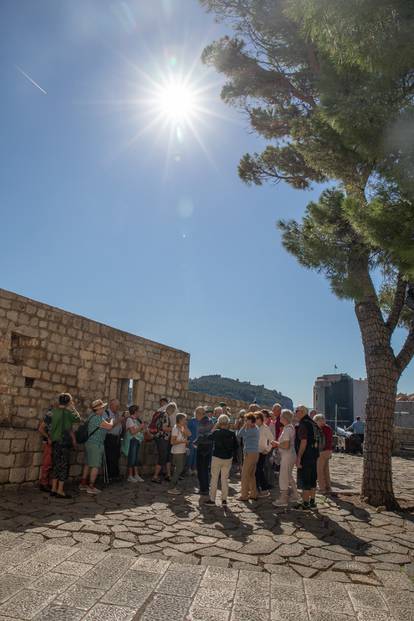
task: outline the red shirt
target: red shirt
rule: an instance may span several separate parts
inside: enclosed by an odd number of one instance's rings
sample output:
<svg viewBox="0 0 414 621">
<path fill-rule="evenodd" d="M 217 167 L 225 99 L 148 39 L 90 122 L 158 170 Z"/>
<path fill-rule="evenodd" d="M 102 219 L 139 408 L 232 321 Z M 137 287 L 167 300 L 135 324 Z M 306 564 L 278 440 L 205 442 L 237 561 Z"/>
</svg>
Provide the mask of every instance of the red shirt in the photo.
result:
<svg viewBox="0 0 414 621">
<path fill-rule="evenodd" d="M 322 428 L 325 438 L 325 446 L 324 450 L 329 451 L 327 450 L 332 451 L 333 449 L 333 432 L 332 428 L 325 424 Z"/>
</svg>

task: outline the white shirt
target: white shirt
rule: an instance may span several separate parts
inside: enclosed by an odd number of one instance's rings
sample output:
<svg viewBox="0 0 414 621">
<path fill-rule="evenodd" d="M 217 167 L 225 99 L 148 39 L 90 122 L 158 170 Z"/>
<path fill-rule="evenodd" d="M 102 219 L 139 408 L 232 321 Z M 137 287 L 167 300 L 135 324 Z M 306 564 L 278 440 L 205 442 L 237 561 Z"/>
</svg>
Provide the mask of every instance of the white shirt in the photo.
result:
<svg viewBox="0 0 414 621">
<path fill-rule="evenodd" d="M 109 416 L 105 419 L 108 421 L 113 421 L 114 425 L 114 427 L 110 430 L 108 430 L 108 434 L 116 436 L 120 436 L 122 432 L 122 424 L 115 426 L 115 422 L 116 424 L 120 419 L 122 415 L 120 412 L 116 413 L 112 412 L 108 407 L 107 411 Z"/>
<path fill-rule="evenodd" d="M 271 431 L 267 425 L 263 424 L 259 428 L 259 453 L 262 453 L 266 454 L 270 452 L 272 448 L 270 444 L 274 439 L 274 437 Z"/>
<path fill-rule="evenodd" d="M 171 453 L 174 454 L 185 454 L 187 449 L 186 444 L 182 443 L 180 444 L 172 444 L 171 449 Z M 185 435 L 182 432 L 180 428 L 176 425 L 174 425 L 174 426 L 171 433 L 171 437 L 175 437 L 177 440 L 182 441 L 187 439 Z"/>
<path fill-rule="evenodd" d="M 289 441 L 289 448 L 279 448 L 279 453 L 280 451 L 281 456 L 291 454 L 296 455 L 295 448 L 295 427 L 291 424 L 287 424 L 289 425 L 284 426 L 281 434 L 279 437 L 279 444 L 284 442 Z"/>
</svg>

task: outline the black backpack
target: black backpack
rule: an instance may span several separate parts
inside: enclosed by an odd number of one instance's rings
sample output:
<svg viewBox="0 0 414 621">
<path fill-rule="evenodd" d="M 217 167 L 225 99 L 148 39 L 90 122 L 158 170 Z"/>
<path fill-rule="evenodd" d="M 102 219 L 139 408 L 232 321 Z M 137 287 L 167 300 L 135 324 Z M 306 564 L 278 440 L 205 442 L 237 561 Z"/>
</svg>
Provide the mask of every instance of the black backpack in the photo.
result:
<svg viewBox="0 0 414 621">
<path fill-rule="evenodd" d="M 100 428 L 98 426 L 90 435 L 89 432 L 89 417 L 85 422 L 81 423 L 75 433 L 76 441 L 77 444 L 85 444 L 90 437 Z"/>
</svg>

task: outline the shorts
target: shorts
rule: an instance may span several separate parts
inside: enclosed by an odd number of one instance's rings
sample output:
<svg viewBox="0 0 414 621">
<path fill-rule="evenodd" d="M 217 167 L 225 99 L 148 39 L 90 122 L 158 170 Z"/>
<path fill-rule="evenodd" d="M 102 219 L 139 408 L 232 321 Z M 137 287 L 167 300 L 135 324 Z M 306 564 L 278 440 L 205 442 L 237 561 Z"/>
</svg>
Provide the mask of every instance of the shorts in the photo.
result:
<svg viewBox="0 0 414 621">
<path fill-rule="evenodd" d="M 100 445 L 91 443 L 86 443 L 86 461 L 87 465 L 91 468 L 99 468 L 102 466 L 104 450 L 104 444 Z"/>
<path fill-rule="evenodd" d="M 297 471 L 300 472 L 300 480 L 302 489 L 306 491 L 312 490 L 316 488 L 317 478 L 317 461 L 316 460 L 302 461 L 302 467 Z"/>
<path fill-rule="evenodd" d="M 157 465 L 161 466 L 165 466 L 166 464 L 170 462 L 170 444 L 168 439 L 160 438 L 155 438 L 155 444 L 157 448 Z"/>
</svg>

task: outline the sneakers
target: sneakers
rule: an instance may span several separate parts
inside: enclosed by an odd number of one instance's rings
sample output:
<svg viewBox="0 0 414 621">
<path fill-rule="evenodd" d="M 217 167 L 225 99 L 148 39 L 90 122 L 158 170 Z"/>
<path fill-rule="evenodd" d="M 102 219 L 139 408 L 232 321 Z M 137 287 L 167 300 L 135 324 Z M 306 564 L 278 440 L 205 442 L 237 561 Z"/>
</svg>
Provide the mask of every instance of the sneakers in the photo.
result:
<svg viewBox="0 0 414 621">
<path fill-rule="evenodd" d="M 270 495 L 270 492 L 267 490 L 263 490 L 258 493 L 258 496 L 262 498 L 267 497 L 271 496 Z"/>
<path fill-rule="evenodd" d="M 138 481 L 135 477 L 131 476 L 130 476 L 127 478 L 127 482 L 132 483 L 137 483 Z"/>
<path fill-rule="evenodd" d="M 143 478 L 138 475 L 134 475 L 136 476 L 132 478 L 134 478 L 136 482 L 141 482 L 139 483 L 145 482 Z"/>
<path fill-rule="evenodd" d="M 316 502 L 314 498 L 312 498 L 309 503 L 310 507 L 310 508 L 314 509 L 318 507 L 317 506 Z"/>
<path fill-rule="evenodd" d="M 309 502 L 303 502 L 301 503 L 297 504 L 295 508 L 299 510 L 309 511 L 311 508 L 311 506 Z"/>
<path fill-rule="evenodd" d="M 223 506 L 227 506 L 227 500 L 222 500 L 222 504 Z"/>
<path fill-rule="evenodd" d="M 173 495 L 177 495 L 181 494 L 181 490 L 180 490 L 176 488 L 172 488 L 167 491 L 168 494 Z"/>
<path fill-rule="evenodd" d="M 87 491 L 88 487 L 89 487 L 87 483 L 82 481 L 79 484 L 79 490 L 82 491 Z"/>
<path fill-rule="evenodd" d="M 93 486 L 88 486 L 86 492 L 88 494 L 92 495 L 96 495 L 102 492 L 101 491 L 101 490 Z"/>
<path fill-rule="evenodd" d="M 214 501 L 210 499 L 203 503 L 204 506 L 214 506 L 215 508 L 216 504 L 215 501 Z"/>
<path fill-rule="evenodd" d="M 280 498 L 278 499 L 271 504 L 276 507 L 286 507 L 288 503 L 283 499 Z"/>
<path fill-rule="evenodd" d="M 151 480 L 152 482 L 157 484 L 161 484 L 161 482 L 160 478 L 153 477 Z"/>
</svg>

